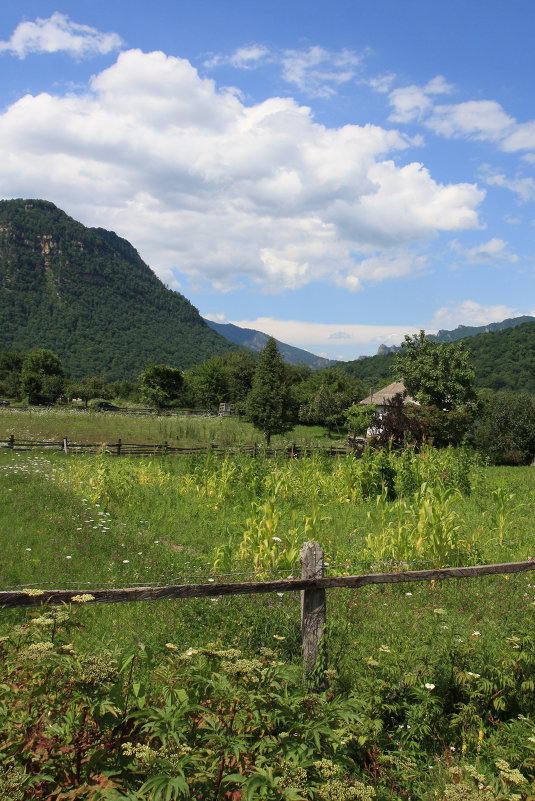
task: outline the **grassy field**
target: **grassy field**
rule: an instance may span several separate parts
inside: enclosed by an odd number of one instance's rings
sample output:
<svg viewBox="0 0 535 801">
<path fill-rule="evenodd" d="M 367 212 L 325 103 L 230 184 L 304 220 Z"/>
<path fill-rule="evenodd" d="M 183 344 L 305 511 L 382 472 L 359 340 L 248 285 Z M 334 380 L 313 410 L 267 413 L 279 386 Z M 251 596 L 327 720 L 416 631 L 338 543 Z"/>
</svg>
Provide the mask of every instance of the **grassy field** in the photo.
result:
<svg viewBox="0 0 535 801">
<path fill-rule="evenodd" d="M 215 443 L 221 446 L 231 446 L 261 444 L 263 437 L 252 425 L 234 418 L 202 417 L 183 415 L 164 416 L 148 415 L 128 415 L 117 412 L 98 412 L 81 408 L 68 408 L 40 409 L 33 407 L 26 410 L 0 408 L 0 440 L 6 439 L 13 434 L 16 439 L 55 440 L 66 437 L 71 441 L 83 443 L 114 443 L 119 437 L 125 442 L 160 444 L 167 440 L 169 445 L 187 447 Z M 282 447 L 291 442 L 301 445 L 330 444 L 325 435 L 326 429 L 319 427 L 297 426 L 291 435 L 284 436 L 274 435 L 272 439 L 272 447 Z"/>
<path fill-rule="evenodd" d="M 204 457 L 138 459 L 0 452 L 0 529 L 2 540 L 0 589 L 22 586 L 77 588 L 210 580 L 212 574 L 276 576 L 299 573 L 297 554 L 303 541 L 316 538 L 324 548 L 330 574 L 346 574 L 420 566 L 483 563 L 525 559 L 535 554 L 535 531 L 531 523 L 535 496 L 535 474 L 531 468 L 490 468 L 465 453 L 428 451 L 419 456 L 291 460 Z M 535 665 L 535 576 L 525 575 L 333 591 L 328 594 L 328 651 L 331 689 L 336 700 L 356 694 L 361 704 L 351 759 L 380 798 L 529 798 L 535 769 L 534 679 Z M 116 649 L 130 653 L 151 652 L 157 661 L 169 652 L 169 643 L 181 653 L 217 642 L 224 648 L 234 647 L 251 660 L 268 646 L 288 665 L 300 664 L 300 615 L 298 594 L 90 606 L 76 610 L 76 624 L 67 635 L 77 652 L 91 654 Z M 189 426 L 190 441 L 213 437 L 212 423 L 237 441 L 250 435 L 229 420 L 178 421 L 126 418 L 119 436 L 142 439 L 163 424 Z M 65 429 L 67 422 L 86 418 L 57 413 L 28 416 L 25 435 L 53 437 L 64 431 L 71 438 L 95 436 L 95 430 Z M 0 639 L 20 630 L 29 614 L 22 610 L 3 611 L 0 620 Z M 500 758 L 521 771 L 528 783 L 520 791 L 505 769 L 495 767 Z M 119 425 L 117 416 L 98 415 L 93 425 Z M 472 782 L 464 766 L 478 770 L 485 780 Z M 270 790 L 263 788 L 260 798 L 292 798 Z M 294 798 L 336 798 L 319 792 Z M 11 415 L 1 419 L 6 431 Z M 431 765 L 435 778 L 427 781 Z M 350 794 L 341 798 L 372 797 Z"/>
</svg>

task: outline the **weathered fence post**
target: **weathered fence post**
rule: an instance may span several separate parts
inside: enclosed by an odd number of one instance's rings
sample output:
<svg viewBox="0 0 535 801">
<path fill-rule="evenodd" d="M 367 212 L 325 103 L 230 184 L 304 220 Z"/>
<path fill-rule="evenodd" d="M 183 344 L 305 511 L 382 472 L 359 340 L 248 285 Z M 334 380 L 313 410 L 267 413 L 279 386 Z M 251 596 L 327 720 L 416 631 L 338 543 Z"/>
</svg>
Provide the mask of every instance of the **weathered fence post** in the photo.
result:
<svg viewBox="0 0 535 801">
<path fill-rule="evenodd" d="M 68 453 L 68 441 L 67 437 L 64 437 L 63 440 L 63 449 L 66 454 Z"/>
<path fill-rule="evenodd" d="M 8 448 L 13 449 L 14 447 L 14 434 L 9 435 Z"/>
<path fill-rule="evenodd" d="M 310 589 L 301 591 L 301 611 L 303 662 L 305 677 L 310 684 L 312 690 L 319 691 L 326 688 L 325 672 L 327 664 L 327 654 L 322 641 L 326 622 L 326 600 L 325 589 Z M 324 556 L 323 551 L 319 543 L 313 541 L 304 543 L 300 552 L 301 568 L 301 578 L 306 579 L 322 578 L 324 574 Z"/>
<path fill-rule="evenodd" d="M 121 452 L 122 441 L 121 438 L 118 438 L 117 447 L 117 456 L 120 456 Z"/>
</svg>

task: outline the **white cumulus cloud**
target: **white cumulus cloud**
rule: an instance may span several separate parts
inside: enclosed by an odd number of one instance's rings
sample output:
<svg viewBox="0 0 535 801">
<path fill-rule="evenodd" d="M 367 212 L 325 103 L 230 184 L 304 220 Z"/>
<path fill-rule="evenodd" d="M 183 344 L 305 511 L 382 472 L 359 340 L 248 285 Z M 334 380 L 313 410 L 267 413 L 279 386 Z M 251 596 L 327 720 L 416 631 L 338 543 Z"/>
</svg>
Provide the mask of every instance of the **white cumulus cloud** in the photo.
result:
<svg viewBox="0 0 535 801">
<path fill-rule="evenodd" d="M 364 283 L 421 271 L 424 264 L 416 252 L 441 231 L 455 232 L 479 227 L 477 211 L 485 193 L 474 184 L 439 184 L 421 163 L 399 165 L 391 158 L 409 149 L 410 141 L 399 132 L 372 125 L 347 125 L 334 129 L 315 122 L 310 109 L 289 98 L 272 97 L 250 106 L 232 92 L 220 89 L 212 79 L 201 78 L 189 61 L 158 52 L 122 51 L 113 65 L 95 76 L 83 93 L 25 95 L 0 114 L 0 179 L 5 197 L 42 197 L 51 200 L 84 223 L 111 228 L 134 243 L 162 279 L 172 284 L 174 268 L 202 285 L 205 281 L 221 291 L 247 282 L 273 292 L 296 288 L 313 281 L 328 280 L 357 289 Z M 410 258 L 399 249 L 411 248 Z"/>
<path fill-rule="evenodd" d="M 512 318 L 521 314 L 518 310 L 505 305 L 485 305 L 469 300 L 460 303 L 444 306 L 436 311 L 430 324 L 433 328 L 449 330 L 459 325 L 482 326 L 494 322 L 500 322 L 505 319 Z"/>
<path fill-rule="evenodd" d="M 432 110 L 433 104 L 432 98 L 436 95 L 450 93 L 453 89 L 452 85 L 447 83 L 443 76 L 438 75 L 422 87 L 411 85 L 395 89 L 389 94 L 389 102 L 393 109 L 390 115 L 391 121 L 405 123 L 422 119 Z"/>
<path fill-rule="evenodd" d="M 469 101 L 454 105 L 443 105 L 434 107 L 432 116 L 426 121 L 426 125 L 436 133 L 446 137 L 457 137 L 466 136 L 474 138 L 495 141 L 500 141 L 515 126 L 515 120 L 506 113 L 498 102 L 486 100 Z"/>
<path fill-rule="evenodd" d="M 281 320 L 270 317 L 260 317 L 252 320 L 232 320 L 233 324 L 240 327 L 258 330 L 294 346 L 316 349 L 321 346 L 331 349 L 334 344 L 349 346 L 362 347 L 370 343 L 383 344 L 399 344 L 405 335 L 417 333 L 417 326 L 362 325 L 333 323 L 329 324 L 290 320 Z"/>
<path fill-rule="evenodd" d="M 296 86 L 304 92 L 316 97 L 328 97 L 336 92 L 336 87 L 351 80 L 356 75 L 356 66 L 360 63 L 360 58 L 355 52 L 347 50 L 332 53 L 318 46 L 312 46 L 307 51 L 289 50 L 285 51 L 281 59 L 283 71 L 283 77 L 287 82 Z"/>
<path fill-rule="evenodd" d="M 117 33 L 103 33 L 92 27 L 74 22 L 64 14 L 55 11 L 48 19 L 38 18 L 34 21 L 24 21 L 19 24 L 8 41 L 0 41 L 0 52 L 12 53 L 22 59 L 31 54 L 66 52 L 78 58 L 88 57 L 99 54 L 105 54 L 120 48 L 122 44 L 122 38 Z"/>
<path fill-rule="evenodd" d="M 524 177 L 508 178 L 505 174 L 497 172 L 488 172 L 485 178 L 485 182 L 489 185 L 502 187 L 508 189 L 517 195 L 521 201 L 526 202 L 535 199 L 535 180 L 530 177 Z"/>
<path fill-rule="evenodd" d="M 488 241 L 475 246 L 471 248 L 465 248 L 461 246 L 456 242 L 451 243 L 452 248 L 460 255 L 464 257 L 468 262 L 473 264 L 496 261 L 505 261 L 515 263 L 518 261 L 518 256 L 510 251 L 508 247 L 508 243 L 499 238 L 493 238 Z"/>
</svg>

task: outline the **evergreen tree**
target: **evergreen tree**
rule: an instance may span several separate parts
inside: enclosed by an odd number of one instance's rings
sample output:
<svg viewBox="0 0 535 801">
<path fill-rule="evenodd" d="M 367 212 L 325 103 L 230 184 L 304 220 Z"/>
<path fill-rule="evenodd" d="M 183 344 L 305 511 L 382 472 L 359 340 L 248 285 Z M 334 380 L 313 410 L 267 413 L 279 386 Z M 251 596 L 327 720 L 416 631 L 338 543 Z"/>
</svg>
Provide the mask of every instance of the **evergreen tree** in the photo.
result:
<svg viewBox="0 0 535 801">
<path fill-rule="evenodd" d="M 260 355 L 253 379 L 251 391 L 247 399 L 247 411 L 249 419 L 258 430 L 262 431 L 266 439 L 266 443 L 269 447 L 272 435 L 286 432 L 292 429 L 294 424 L 294 402 L 289 388 L 285 380 L 285 374 L 284 365 L 275 340 L 271 336 Z"/>
</svg>

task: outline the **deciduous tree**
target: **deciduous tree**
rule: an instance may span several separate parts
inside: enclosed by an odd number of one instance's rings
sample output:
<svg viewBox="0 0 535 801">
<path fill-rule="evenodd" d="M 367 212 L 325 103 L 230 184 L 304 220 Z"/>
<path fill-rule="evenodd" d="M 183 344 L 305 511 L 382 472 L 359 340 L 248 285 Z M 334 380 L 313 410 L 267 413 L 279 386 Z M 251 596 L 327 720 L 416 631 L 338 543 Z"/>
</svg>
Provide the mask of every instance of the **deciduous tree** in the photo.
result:
<svg viewBox="0 0 535 801">
<path fill-rule="evenodd" d="M 403 379 L 408 395 L 415 397 L 421 404 L 434 406 L 442 410 L 448 410 L 464 406 L 475 402 L 475 392 L 473 387 L 474 369 L 470 360 L 470 354 L 462 340 L 453 344 L 437 343 L 426 338 L 425 333 L 422 329 L 418 335 L 406 336 L 402 345 L 402 350 L 395 354 L 394 371 L 398 380 Z"/>
<path fill-rule="evenodd" d="M 181 370 L 167 365 L 148 365 L 139 377 L 139 389 L 142 400 L 150 405 L 160 408 L 172 405 L 178 401 L 183 384 L 183 378 Z"/>
</svg>

